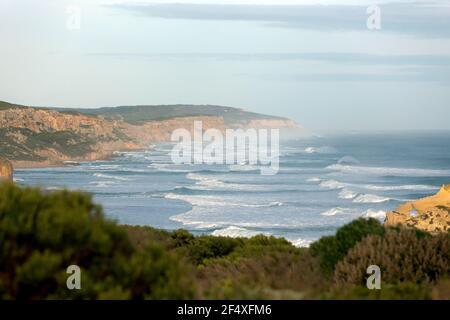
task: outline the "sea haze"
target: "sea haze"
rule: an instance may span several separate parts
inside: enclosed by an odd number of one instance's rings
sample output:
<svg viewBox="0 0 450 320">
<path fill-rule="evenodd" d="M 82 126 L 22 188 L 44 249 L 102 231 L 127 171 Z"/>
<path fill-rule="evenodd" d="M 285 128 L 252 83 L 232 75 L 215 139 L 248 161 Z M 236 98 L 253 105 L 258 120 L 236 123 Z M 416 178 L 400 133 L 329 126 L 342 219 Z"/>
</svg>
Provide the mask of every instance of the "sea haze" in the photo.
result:
<svg viewBox="0 0 450 320">
<path fill-rule="evenodd" d="M 18 169 L 15 173 L 15 181 L 24 185 L 41 186 L 49 190 L 64 188 L 84 190 L 93 194 L 95 201 L 103 205 L 106 215 L 122 224 L 145 225 L 167 229 L 185 228 L 196 234 L 209 234 L 225 236 L 251 236 L 259 233 L 284 237 L 298 246 L 305 246 L 324 235 L 332 234 L 340 226 L 358 217 L 372 217 L 383 220 L 386 213 L 405 201 L 422 197 L 435 193 L 441 185 L 450 182 L 450 132 L 416 133 L 343 134 L 330 136 L 317 136 L 281 142 L 280 172 L 274 176 L 262 176 L 258 168 L 247 165 L 173 165 L 169 155 L 172 145 L 167 143 L 155 145 L 150 151 L 117 153 L 110 161 L 85 162 L 78 166 L 55 168 L 31 169 Z"/>
</svg>

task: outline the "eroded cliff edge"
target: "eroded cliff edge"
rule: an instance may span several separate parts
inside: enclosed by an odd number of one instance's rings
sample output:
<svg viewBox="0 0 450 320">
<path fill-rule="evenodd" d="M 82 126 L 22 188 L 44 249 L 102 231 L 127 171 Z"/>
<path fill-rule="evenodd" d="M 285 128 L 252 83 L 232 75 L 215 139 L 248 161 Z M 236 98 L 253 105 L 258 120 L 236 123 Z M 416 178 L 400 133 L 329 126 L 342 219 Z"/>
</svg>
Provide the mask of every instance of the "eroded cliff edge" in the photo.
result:
<svg viewBox="0 0 450 320">
<path fill-rule="evenodd" d="M 386 226 L 395 226 L 399 224 L 409 227 L 412 227 L 433 233 L 438 232 L 446 232 L 450 231 L 450 185 L 446 185 L 441 188 L 439 192 L 435 195 L 414 201 L 406 203 L 400 206 L 396 210 L 387 213 L 385 223 Z"/>
<path fill-rule="evenodd" d="M 11 162 L 1 157 L 0 158 L 0 181 L 3 180 L 8 180 L 12 181 L 13 179 L 13 168 Z"/>
<path fill-rule="evenodd" d="M 0 156 L 10 160 L 15 167 L 31 167 L 60 165 L 66 161 L 89 161 L 107 158 L 116 151 L 127 151 L 145 149 L 153 142 L 163 142 L 170 141 L 171 134 L 175 129 L 184 128 L 192 132 L 194 121 L 202 121 L 203 129 L 215 128 L 221 130 L 228 128 L 277 128 L 291 130 L 301 130 L 301 127 L 292 120 L 249 112 L 236 108 L 212 106 L 139 106 L 93 109 L 61 109 L 29 107 L 0 102 Z"/>
</svg>

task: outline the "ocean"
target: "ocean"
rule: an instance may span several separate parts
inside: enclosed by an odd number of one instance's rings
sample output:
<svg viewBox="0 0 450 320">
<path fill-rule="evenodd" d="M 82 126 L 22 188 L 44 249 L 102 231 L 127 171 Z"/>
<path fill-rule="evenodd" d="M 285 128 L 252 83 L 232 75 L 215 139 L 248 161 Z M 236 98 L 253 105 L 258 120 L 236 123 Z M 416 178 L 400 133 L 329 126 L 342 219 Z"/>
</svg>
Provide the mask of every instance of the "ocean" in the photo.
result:
<svg viewBox="0 0 450 320">
<path fill-rule="evenodd" d="M 332 234 L 341 226 L 358 217 L 373 217 L 383 222 L 386 211 L 393 210 L 401 203 L 436 193 L 442 184 L 450 184 L 450 132 L 373 133 L 352 133 L 328 135 L 318 135 L 281 142 L 280 153 L 280 169 L 277 175 L 261 175 L 257 167 L 246 165 L 173 165 L 169 155 L 173 145 L 169 143 L 156 144 L 148 151 L 118 153 L 108 161 L 83 162 L 78 166 L 69 166 L 57 168 L 16 169 L 15 181 L 22 185 L 43 187 L 48 190 L 67 188 L 73 190 L 83 190 L 92 194 L 96 202 L 103 205 L 106 216 L 116 220 L 121 224 L 144 225 L 170 230 L 184 228 L 195 234 L 210 234 L 220 236 L 241 236 L 245 237 L 262 234 L 284 237 L 297 246 L 307 246 L 313 241 L 323 236 Z"/>
</svg>

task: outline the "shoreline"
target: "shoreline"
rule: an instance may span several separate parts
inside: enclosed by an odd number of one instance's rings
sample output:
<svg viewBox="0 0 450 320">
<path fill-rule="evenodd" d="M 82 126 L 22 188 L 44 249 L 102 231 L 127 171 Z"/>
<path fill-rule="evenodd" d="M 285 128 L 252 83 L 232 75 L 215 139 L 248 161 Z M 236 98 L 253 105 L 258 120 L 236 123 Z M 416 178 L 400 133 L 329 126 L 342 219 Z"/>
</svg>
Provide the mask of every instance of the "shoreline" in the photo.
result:
<svg viewBox="0 0 450 320">
<path fill-rule="evenodd" d="M 83 162 L 100 161 L 110 161 L 117 153 L 126 152 L 134 152 L 154 150 L 153 145 L 151 145 L 147 148 L 131 149 L 127 149 L 115 150 L 103 156 L 95 157 L 76 158 L 64 159 L 66 160 L 51 161 L 47 160 L 43 161 L 14 160 L 9 160 L 13 166 L 13 170 L 20 169 L 50 168 L 58 168 L 70 166 L 74 166 L 78 165 Z"/>
</svg>

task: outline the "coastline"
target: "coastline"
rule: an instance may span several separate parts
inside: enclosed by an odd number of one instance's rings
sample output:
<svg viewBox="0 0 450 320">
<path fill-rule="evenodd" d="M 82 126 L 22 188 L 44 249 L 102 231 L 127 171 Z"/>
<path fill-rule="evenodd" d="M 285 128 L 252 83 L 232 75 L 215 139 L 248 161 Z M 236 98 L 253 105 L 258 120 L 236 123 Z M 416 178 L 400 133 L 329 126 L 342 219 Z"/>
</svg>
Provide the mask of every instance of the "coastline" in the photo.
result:
<svg viewBox="0 0 450 320">
<path fill-rule="evenodd" d="M 154 146 L 150 145 L 149 147 L 145 148 L 138 148 L 120 149 L 108 152 L 101 155 L 97 157 L 92 157 L 92 153 L 87 156 L 83 157 L 67 158 L 63 160 L 54 161 L 50 160 L 39 161 L 17 160 L 9 160 L 13 165 L 14 170 L 17 169 L 22 169 L 45 168 L 51 168 L 71 166 L 78 163 L 93 161 L 108 161 L 112 159 L 116 153 L 121 152 L 145 151 L 152 150 Z"/>
</svg>

